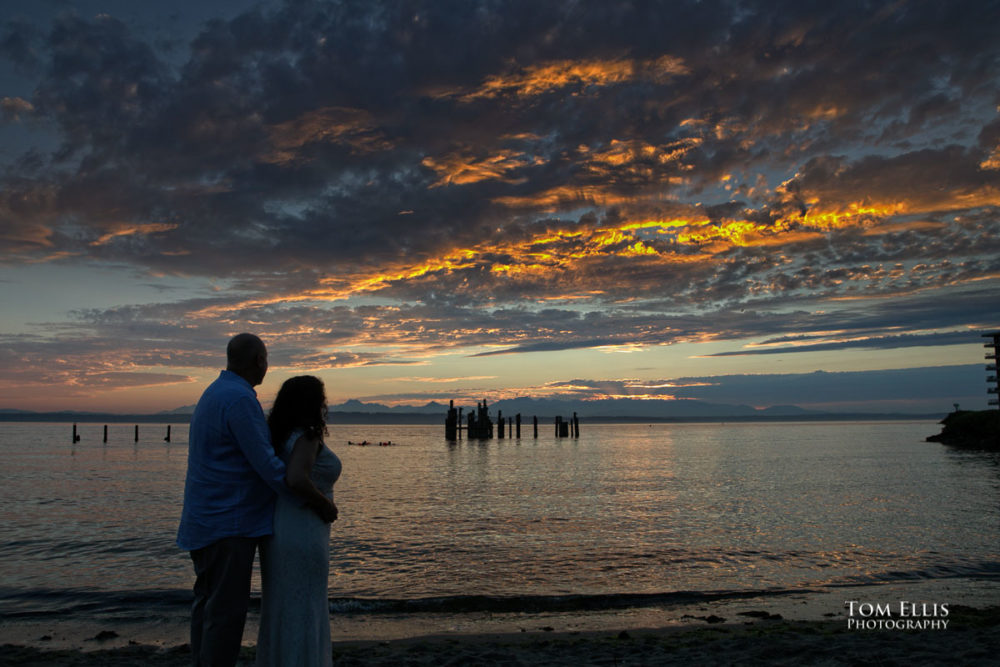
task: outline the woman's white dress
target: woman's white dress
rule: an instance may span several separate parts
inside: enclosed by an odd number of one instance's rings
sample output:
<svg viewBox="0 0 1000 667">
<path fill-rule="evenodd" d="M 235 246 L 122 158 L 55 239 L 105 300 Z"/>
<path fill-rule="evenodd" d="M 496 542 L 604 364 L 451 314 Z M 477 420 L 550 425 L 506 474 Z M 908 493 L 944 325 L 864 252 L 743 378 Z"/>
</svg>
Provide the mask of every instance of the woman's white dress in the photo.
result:
<svg viewBox="0 0 1000 667">
<path fill-rule="evenodd" d="M 328 588 L 330 539 L 330 524 L 324 523 L 314 511 L 290 498 L 279 496 L 276 502 L 273 536 L 262 540 L 260 551 L 262 597 L 261 616 L 257 646 L 257 666 L 327 666 L 332 664 Z M 333 486 L 341 472 L 341 461 L 324 443 L 318 454 L 311 472 L 312 481 L 323 494 L 332 499 Z M 291 434 L 281 457 L 287 463 L 292 447 L 303 432 L 297 431 Z"/>
</svg>

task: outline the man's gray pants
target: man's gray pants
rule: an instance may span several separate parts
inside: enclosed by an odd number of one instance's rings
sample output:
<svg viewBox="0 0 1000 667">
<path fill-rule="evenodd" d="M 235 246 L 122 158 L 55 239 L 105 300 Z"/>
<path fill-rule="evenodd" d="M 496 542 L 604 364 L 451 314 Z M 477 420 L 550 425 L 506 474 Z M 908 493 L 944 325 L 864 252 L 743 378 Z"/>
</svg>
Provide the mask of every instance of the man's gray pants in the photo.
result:
<svg viewBox="0 0 1000 667">
<path fill-rule="evenodd" d="M 191 622 L 191 645 L 193 664 L 197 667 L 233 667 L 238 659 L 249 603 L 252 569 L 259 538 L 231 537 L 222 539 L 208 546 L 190 553 L 196 574 Z"/>
</svg>

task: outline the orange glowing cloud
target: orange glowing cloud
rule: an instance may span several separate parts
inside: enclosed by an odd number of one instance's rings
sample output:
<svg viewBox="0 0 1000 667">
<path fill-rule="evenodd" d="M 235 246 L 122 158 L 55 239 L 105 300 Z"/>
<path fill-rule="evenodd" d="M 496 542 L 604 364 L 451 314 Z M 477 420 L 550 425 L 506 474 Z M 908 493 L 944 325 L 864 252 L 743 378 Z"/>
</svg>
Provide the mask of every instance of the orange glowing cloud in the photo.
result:
<svg viewBox="0 0 1000 667">
<path fill-rule="evenodd" d="M 463 153 L 453 153 L 440 158 L 427 157 L 422 161 L 423 165 L 435 171 L 440 179 L 430 186 L 434 188 L 446 185 L 465 185 L 487 180 L 500 180 L 512 183 L 522 183 L 524 179 L 511 179 L 504 177 L 507 172 L 527 166 L 545 164 L 541 157 L 531 157 L 522 152 L 509 150 L 505 150 L 480 160 Z"/>
<path fill-rule="evenodd" d="M 765 223 L 739 217 L 718 220 L 705 217 L 698 207 L 690 207 L 690 214 L 667 218 L 634 219 L 603 225 L 577 223 L 538 231 L 535 235 L 506 238 L 503 234 L 473 245 L 443 249 L 433 257 L 413 260 L 404 258 L 375 267 L 356 266 L 320 280 L 315 287 L 293 294 L 281 294 L 227 306 L 214 306 L 199 312 L 204 317 L 225 317 L 227 311 L 290 302 L 328 302 L 388 292 L 394 288 L 424 286 L 440 281 L 452 290 L 477 289 L 485 276 L 498 281 L 538 302 L 596 299 L 617 291 L 617 271 L 629 267 L 658 272 L 671 271 L 671 267 L 707 265 L 720 260 L 719 256 L 737 247 L 786 246 L 820 238 L 834 230 L 856 228 L 868 236 L 908 228 L 921 228 L 933 223 L 910 221 L 893 223 L 893 218 L 908 208 L 900 203 L 855 202 L 843 204 L 826 204 L 813 200 L 805 211 L 799 209 Z M 844 280 L 873 280 L 881 277 L 858 275 Z M 755 290 L 771 289 L 765 280 Z M 364 326 L 378 329 L 379 323 L 374 321 Z M 545 284 L 544 294 L 534 286 Z M 608 276 L 609 284 L 601 283 L 603 275 Z M 479 330 L 465 333 L 490 334 Z"/>
<path fill-rule="evenodd" d="M 998 145 L 985 160 L 980 163 L 980 168 L 986 170 L 1000 170 L 1000 145 Z"/>
<path fill-rule="evenodd" d="M 270 131 L 271 151 L 260 158 L 267 163 L 284 164 L 294 161 L 305 147 L 312 144 L 335 143 L 349 145 L 355 152 L 364 153 L 388 149 L 392 144 L 378 131 L 374 120 L 368 112 L 359 109 L 336 107 L 324 107 L 303 114 L 295 119 L 271 126 Z"/>
<path fill-rule="evenodd" d="M 560 186 L 531 195 L 498 197 L 491 200 L 495 203 L 511 208 L 531 208 L 551 212 L 567 206 L 574 206 L 583 203 L 604 206 L 612 206 L 624 204 L 634 201 L 635 197 L 627 196 L 617 193 L 610 187 L 591 185 L 585 186 Z"/>
<path fill-rule="evenodd" d="M 806 117 L 813 120 L 833 120 L 847 113 L 847 109 L 830 104 L 820 104 L 806 111 Z"/>
<path fill-rule="evenodd" d="M 730 220 L 716 221 L 702 220 L 690 221 L 674 232 L 677 242 L 687 245 L 698 245 L 708 252 L 720 252 L 735 246 L 746 247 L 783 245 L 816 239 L 833 230 L 854 227 L 868 229 L 904 211 L 905 207 L 900 203 L 876 204 L 855 202 L 843 205 L 822 206 L 813 200 L 813 206 L 803 213 L 790 214 L 777 219 L 766 225 L 746 220 Z"/>
<path fill-rule="evenodd" d="M 653 60 L 641 61 L 630 59 L 600 60 L 564 60 L 529 66 L 516 73 L 488 77 L 478 89 L 460 98 L 465 101 L 509 95 L 524 97 L 535 96 L 572 85 L 593 86 L 607 86 L 640 79 L 662 82 L 676 76 L 687 74 L 689 70 L 682 59 L 667 55 Z"/>
<path fill-rule="evenodd" d="M 40 248 L 47 248 L 52 246 L 52 230 L 43 224 L 34 223 L 12 228 L 6 227 L 0 233 L 0 239 L 3 249 L 0 255 L 13 255 L 18 250 L 36 250 Z"/>
<path fill-rule="evenodd" d="M 628 222 L 614 227 L 591 228 L 587 227 L 548 231 L 535 237 L 517 241 L 497 240 L 466 248 L 458 248 L 442 252 L 441 256 L 416 262 L 400 261 L 379 270 L 361 270 L 351 274 L 333 276 L 321 280 L 317 287 L 294 294 L 283 294 L 264 299 L 253 299 L 234 305 L 207 307 L 197 312 L 196 317 L 224 318 L 229 311 L 278 303 L 345 300 L 353 296 L 378 293 L 393 286 L 457 274 L 469 269 L 484 270 L 501 278 L 515 280 L 572 275 L 580 263 L 612 258 L 636 259 L 643 258 L 662 263 L 688 264 L 711 259 L 709 255 L 694 253 L 680 254 L 672 250 L 658 249 L 652 241 L 639 236 L 638 232 L 689 224 L 685 221 L 662 221 Z M 550 294 L 544 296 L 560 300 L 581 296 L 579 292 L 564 292 L 557 296 Z M 588 287 L 583 291 L 586 298 L 602 294 L 601 290 Z"/>
<path fill-rule="evenodd" d="M 32 103 L 20 97 L 9 97 L 5 96 L 0 101 L 0 114 L 7 120 L 14 122 L 19 122 L 22 116 L 28 116 L 34 112 L 35 108 Z"/>
<path fill-rule="evenodd" d="M 640 141 L 624 141 L 615 139 L 611 141 L 607 150 L 591 152 L 585 147 L 580 147 L 579 152 L 585 155 L 589 153 L 589 157 L 593 162 L 602 163 L 614 167 L 619 167 L 639 161 L 648 161 L 661 164 L 665 164 L 679 161 L 692 149 L 703 143 L 702 139 L 695 137 L 683 139 L 663 145 L 655 145 Z"/>
<path fill-rule="evenodd" d="M 819 201 L 814 199 L 806 203 L 812 206 L 805 214 L 791 219 L 799 221 L 801 225 L 815 230 L 826 231 L 852 226 L 869 226 L 875 222 L 899 214 L 907 212 L 907 206 L 901 202 L 879 203 L 875 204 L 854 202 L 841 206 L 822 207 Z M 788 223 L 789 218 L 783 220 Z"/>
<path fill-rule="evenodd" d="M 603 86 L 630 80 L 634 75 L 634 64 L 630 61 L 571 61 L 567 60 L 526 67 L 522 73 L 504 76 L 500 75 L 489 77 L 478 91 L 472 93 L 464 99 L 484 97 L 488 98 L 510 93 L 520 96 L 533 96 L 572 84 L 593 85 Z"/>
<path fill-rule="evenodd" d="M 168 223 L 146 223 L 142 224 L 128 223 L 119 223 L 112 226 L 103 234 L 89 245 L 94 246 L 102 246 L 107 244 L 116 238 L 132 236 L 147 235 L 166 232 L 177 228 L 178 224 Z"/>
</svg>

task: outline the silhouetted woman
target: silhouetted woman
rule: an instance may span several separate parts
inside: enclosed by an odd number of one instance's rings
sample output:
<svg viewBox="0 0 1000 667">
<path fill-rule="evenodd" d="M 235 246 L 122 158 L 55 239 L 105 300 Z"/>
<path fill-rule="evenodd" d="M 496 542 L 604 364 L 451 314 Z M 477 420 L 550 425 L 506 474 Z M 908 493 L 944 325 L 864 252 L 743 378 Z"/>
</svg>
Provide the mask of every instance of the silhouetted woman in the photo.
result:
<svg viewBox="0 0 1000 667">
<path fill-rule="evenodd" d="M 328 592 L 330 524 L 324 523 L 317 514 L 293 498 L 279 495 L 276 503 L 273 536 L 264 540 L 261 547 L 262 608 L 257 648 L 257 664 L 261 666 L 293 665 L 298 666 L 322 666 L 332 664 Z M 333 486 L 341 472 L 341 460 L 324 444 L 323 437 L 326 433 L 326 401 L 323 382 L 312 376 L 298 376 L 287 380 L 279 391 L 268 419 L 273 444 L 277 454 L 287 465 L 286 481 L 289 487 L 308 501 L 322 495 L 332 500 Z"/>
</svg>

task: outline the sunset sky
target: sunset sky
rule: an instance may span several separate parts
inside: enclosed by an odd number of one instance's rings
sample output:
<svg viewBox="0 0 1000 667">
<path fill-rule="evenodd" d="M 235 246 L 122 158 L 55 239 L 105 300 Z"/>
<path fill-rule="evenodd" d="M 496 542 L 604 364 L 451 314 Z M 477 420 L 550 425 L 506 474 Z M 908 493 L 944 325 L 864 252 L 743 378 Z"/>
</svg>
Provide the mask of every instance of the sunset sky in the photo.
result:
<svg viewBox="0 0 1000 667">
<path fill-rule="evenodd" d="M 352 398 L 391 404 L 515 397 L 675 397 L 754 405 L 793 404 L 834 409 L 929 410 L 987 406 L 981 332 L 1000 328 L 1000 5 L 996 1 L 791 2 L 308 1 L 258 3 L 214 0 L 172 2 L 3 0 L 0 54 L 0 408 L 158 411 L 191 404 L 222 366 L 227 337 L 244 330 L 258 333 L 270 347 L 272 369 L 259 392 L 265 404 L 288 376 L 312 372 L 326 381 L 331 404 Z"/>
</svg>

